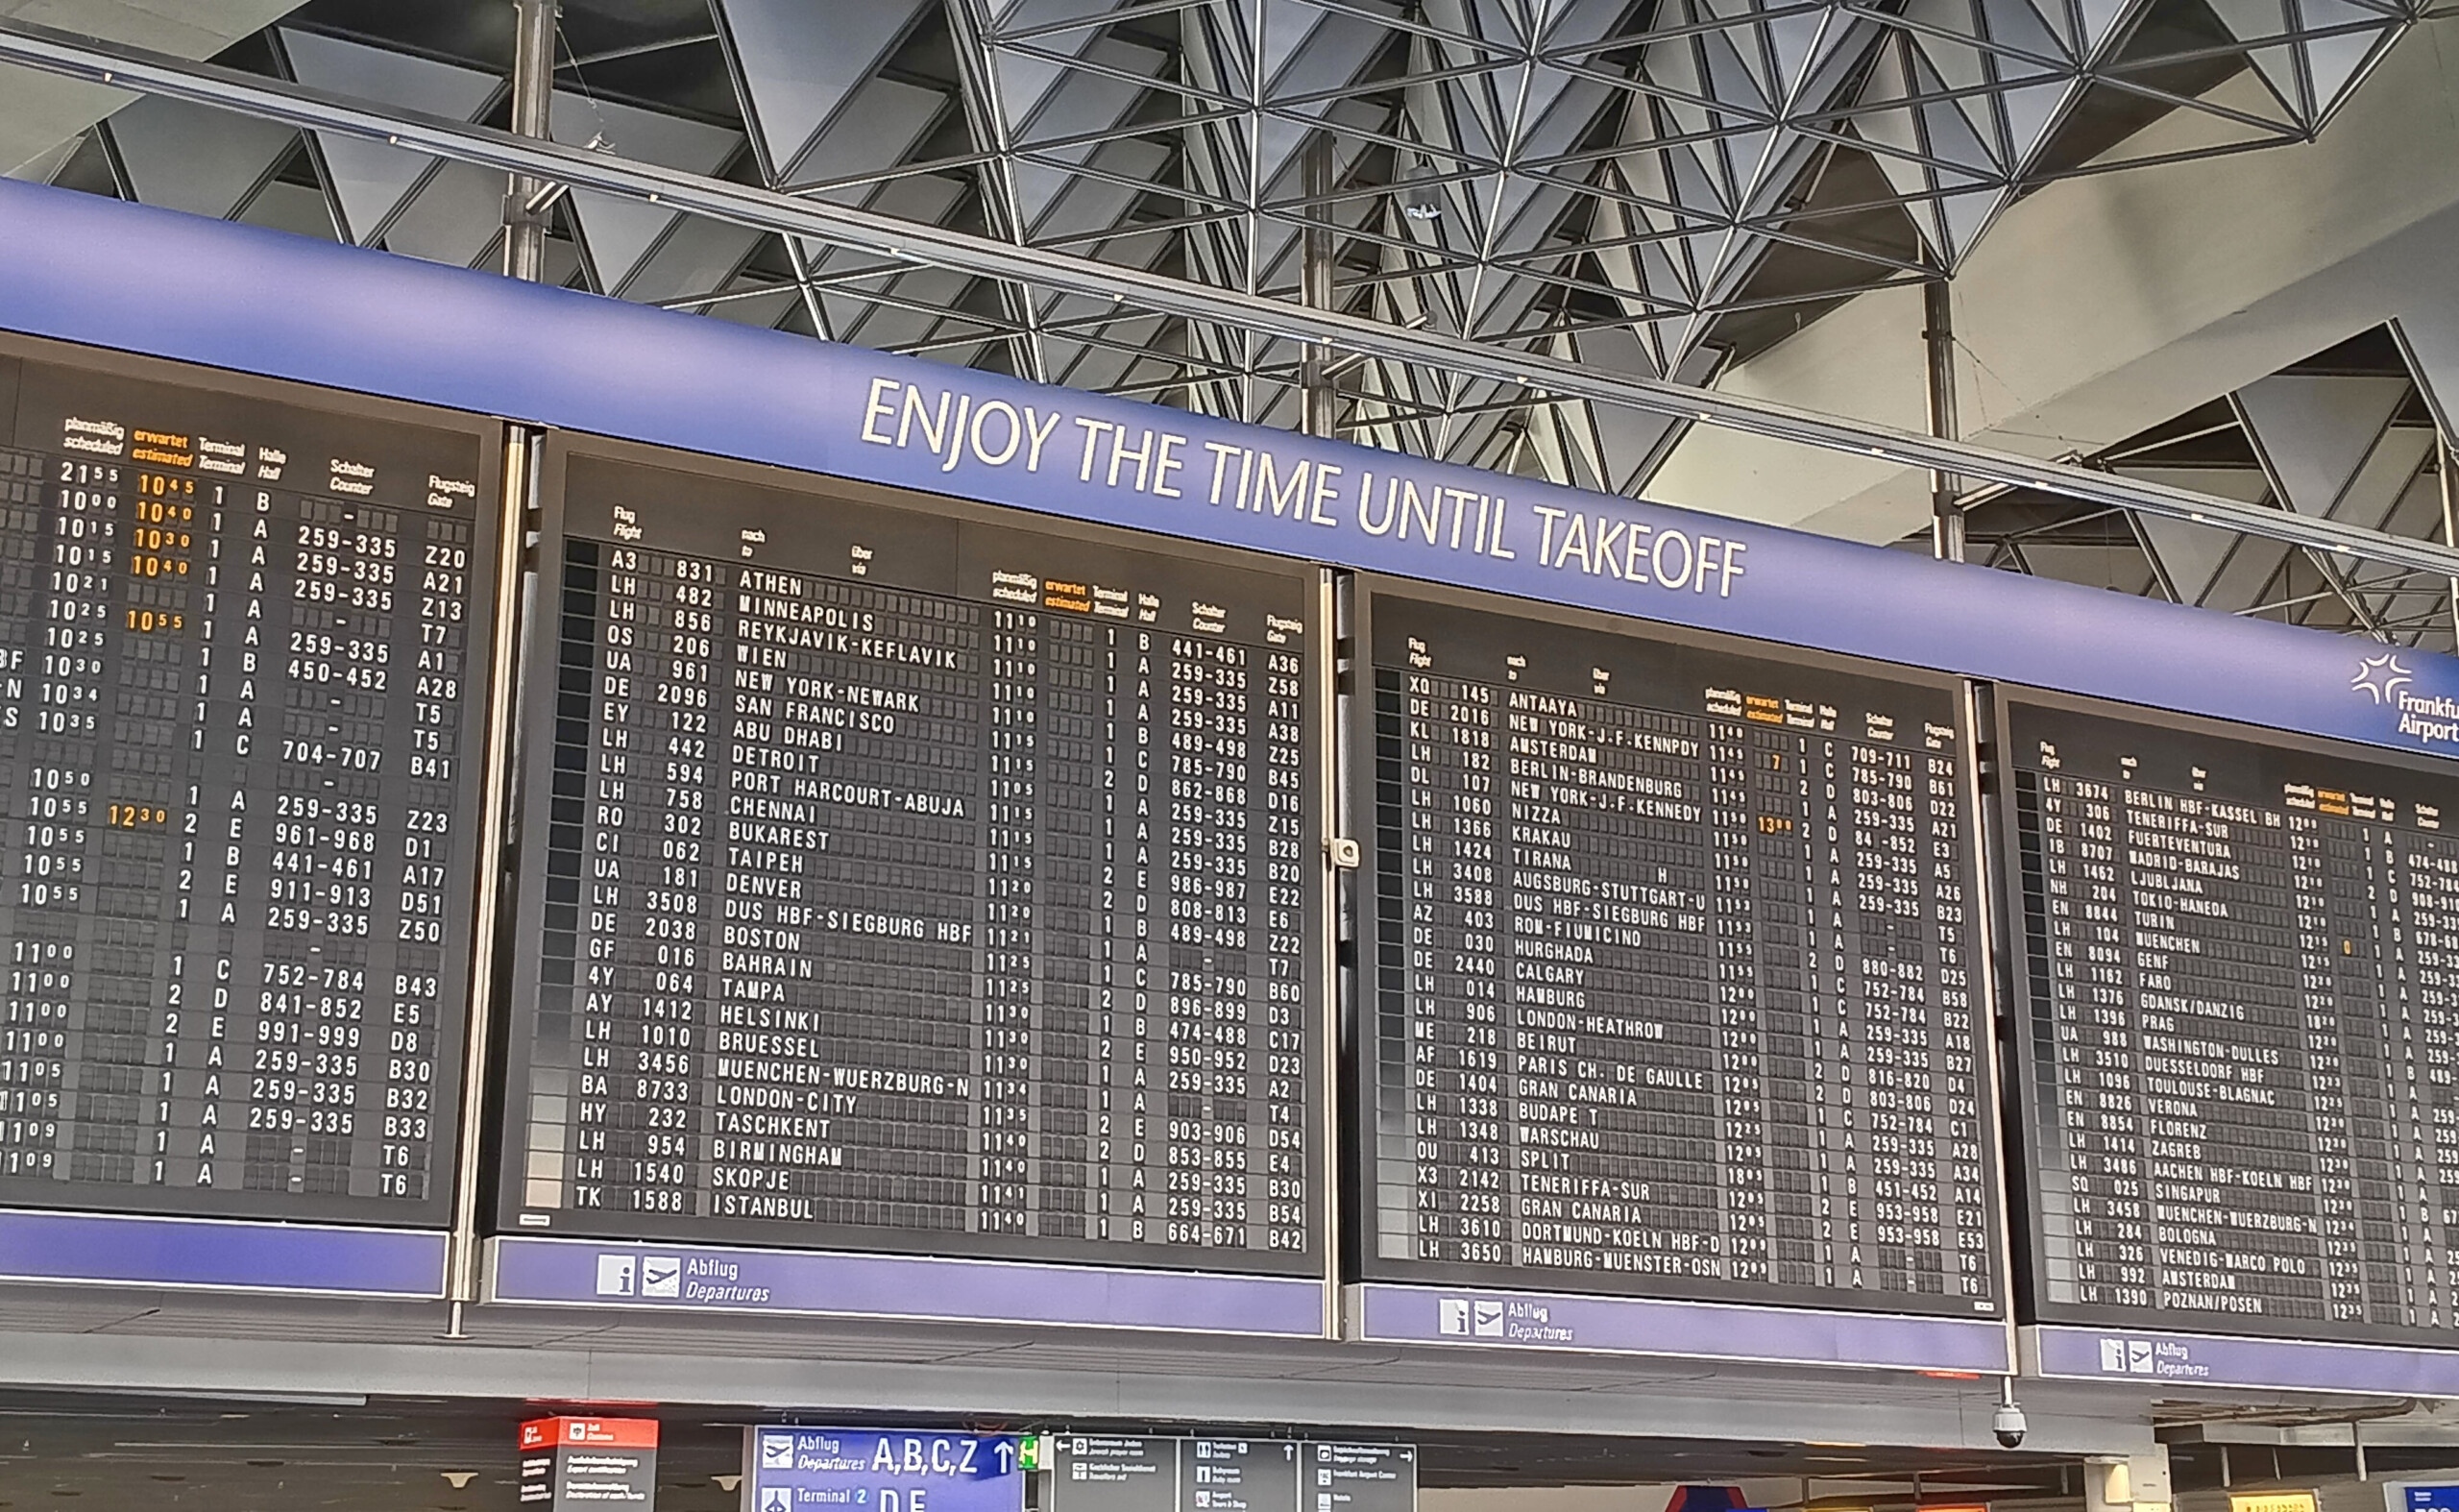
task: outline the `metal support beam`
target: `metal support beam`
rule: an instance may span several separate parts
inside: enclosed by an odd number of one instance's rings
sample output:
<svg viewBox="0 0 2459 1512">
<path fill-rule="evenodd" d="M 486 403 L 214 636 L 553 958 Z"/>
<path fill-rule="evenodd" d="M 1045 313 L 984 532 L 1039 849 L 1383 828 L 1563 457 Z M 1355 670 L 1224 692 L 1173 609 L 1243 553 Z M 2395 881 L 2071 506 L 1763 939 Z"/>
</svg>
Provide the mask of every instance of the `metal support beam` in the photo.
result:
<svg viewBox="0 0 2459 1512">
<path fill-rule="evenodd" d="M 2459 552 L 2459 439 L 2448 435 L 2437 435 L 2436 463 L 2445 545 Z M 2453 575 L 2449 582 L 2449 603 L 2454 642 L 2459 644 L 2459 575 Z"/>
<path fill-rule="evenodd" d="M 2347 610 L 2355 626 L 2371 637 L 2385 644 L 2391 644 L 2391 637 L 2381 616 L 2357 592 L 2342 564 L 2326 554 L 2309 548 L 2307 551 L 2310 562 L 2331 592 Z"/>
<path fill-rule="evenodd" d="M 1329 197 L 1333 168 L 1332 139 L 1327 132 L 1312 133 L 1304 148 L 1303 162 L 1304 191 L 1312 205 L 1303 240 L 1303 291 L 1304 305 L 1311 310 L 1327 311 L 1332 307 L 1334 277 L 1332 231 L 1324 218 L 1331 212 L 1323 202 Z M 1338 395 L 1331 370 L 1334 354 L 1328 346 L 1320 342 L 1308 346 L 1302 377 L 1304 433 L 1327 439 L 1336 435 Z"/>
<path fill-rule="evenodd" d="M 557 0 L 513 0 L 516 16 L 515 51 L 511 80 L 511 131 L 517 136 L 539 141 L 548 140 L 558 14 Z M 510 278 L 536 282 L 544 278 L 548 220 L 552 206 L 548 183 L 512 166 L 505 207 L 504 273 Z"/>
<path fill-rule="evenodd" d="M 2087 502 L 2218 526 L 2443 576 L 2459 576 L 2459 549 L 2334 521 L 2291 513 L 1668 380 L 1604 372 L 1574 362 L 1221 289 L 850 207 L 825 204 L 318 90 L 276 79 L 99 41 L 12 19 L 0 19 L 0 62 L 217 107 L 310 130 L 359 136 L 457 160 L 655 203 L 737 225 L 819 238 L 872 254 L 1119 303 L 1187 320 L 1220 324 L 1302 343 L 1320 343 L 1399 363 L 1523 385 L 1535 400 L 1574 398 L 1727 427 L 1763 437 L 2043 491 Z"/>
<path fill-rule="evenodd" d="M 1954 344 L 1951 286 L 1946 279 L 1934 279 L 1924 285 L 1927 410 L 1932 436 L 1953 442 L 1959 433 L 1954 365 Z M 1960 497 L 1961 479 L 1950 471 L 1931 469 L 1934 555 L 1942 561 L 1962 562 L 1966 556 L 1966 521 Z"/>
<path fill-rule="evenodd" d="M 944 12 L 954 38 L 962 99 L 975 141 L 988 146 L 976 177 L 985 214 L 992 230 L 1006 242 L 1022 246 L 1029 238 L 1015 169 L 1014 140 L 995 53 L 994 28 L 983 0 L 946 0 Z M 1020 332 L 1010 344 L 1019 375 L 1035 381 L 1048 381 L 1046 356 L 1038 329 L 1038 314 L 1033 289 L 1001 282 L 997 291 L 1010 322 Z"/>
<path fill-rule="evenodd" d="M 510 780 L 515 672 L 518 660 L 515 612 L 535 478 L 537 431 L 507 424 L 497 553 L 497 601 L 489 618 L 486 776 L 480 795 L 476 904 L 472 920 L 472 982 L 486 985 L 496 979 L 499 909 L 509 892 L 503 868 L 511 813 Z M 482 1299 L 483 1253 L 478 1222 L 490 1120 L 501 1112 L 491 1105 L 494 994 L 482 988 L 473 994 L 462 1051 L 461 1085 L 446 1277 L 449 1316 L 444 1339 L 467 1339 L 468 1309 Z"/>
<path fill-rule="evenodd" d="M 448 1339 L 466 1338 L 466 1308 L 481 1300 L 482 1255 L 477 1222 L 490 1080 L 491 993 L 476 992 L 463 1048 L 461 1098 L 447 1264 Z M 488 728 L 490 778 L 481 817 L 481 875 L 497 884 L 506 794 L 498 788 L 498 775 L 507 770 L 514 617 L 505 610 L 517 597 L 519 544 L 523 538 L 531 461 L 526 433 L 518 426 L 506 426 L 504 482 L 499 547 L 499 598 L 490 643 L 492 687 Z M 515 134 L 542 142 L 548 141 L 559 15 L 559 0 L 513 0 L 516 21 L 510 120 Z M 564 184 L 519 170 L 511 168 L 505 202 L 503 264 L 505 276 L 527 282 L 544 279 L 548 217 Z M 498 887 L 481 885 L 473 939 L 492 941 Z M 472 979 L 484 983 L 492 977 L 488 947 L 482 944 Z"/>
</svg>

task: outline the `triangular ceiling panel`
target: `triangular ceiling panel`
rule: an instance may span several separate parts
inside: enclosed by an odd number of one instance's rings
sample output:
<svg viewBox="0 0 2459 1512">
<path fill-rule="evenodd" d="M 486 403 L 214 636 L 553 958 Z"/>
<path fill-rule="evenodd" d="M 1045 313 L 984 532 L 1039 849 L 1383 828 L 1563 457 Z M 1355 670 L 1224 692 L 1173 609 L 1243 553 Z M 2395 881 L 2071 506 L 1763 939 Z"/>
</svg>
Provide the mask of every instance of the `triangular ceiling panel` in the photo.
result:
<svg viewBox="0 0 2459 1512">
<path fill-rule="evenodd" d="M 2065 39 L 2033 0 L 1980 0 L 1978 11 L 1983 30 L 1991 48 L 1990 63 L 2001 78 L 2020 78 L 2037 73 L 2056 72 L 2051 61 L 2074 61 Z"/>
<path fill-rule="evenodd" d="M 2199 597 L 2185 595 L 2187 601 L 2245 609 L 2260 602 L 2293 549 L 2283 543 L 2267 538 L 2236 535 L 2217 571 L 2209 577 Z"/>
<path fill-rule="evenodd" d="M 686 299 L 716 292 L 752 253 L 764 233 L 751 229 L 692 216 L 662 241 L 628 281 L 624 294 L 627 298 L 652 303 Z"/>
<path fill-rule="evenodd" d="M 2436 439 L 2432 427 L 2422 426 L 2394 426 L 2387 429 L 2343 494 L 2334 517 L 2367 528 L 2381 529 L 2420 476 Z"/>
<path fill-rule="evenodd" d="M 1660 414 L 1613 405 L 1597 405 L 1592 411 L 1608 492 L 1637 494 L 1670 450 L 1686 423 Z M 1655 377 L 1654 357 L 1635 334 L 1626 329 L 1611 328 L 1579 334 L 1572 355 L 1585 365 L 1607 371 Z M 1672 376 L 1678 382 L 1705 384 L 1720 362 L 1718 354 L 1698 350 L 1690 354 Z"/>
<path fill-rule="evenodd" d="M 1328 11 L 1302 0 L 1266 0 L 1263 71 L 1273 94 L 1294 102 L 1285 112 L 1262 119 L 1254 145 L 1259 159 L 1258 179 L 1266 193 L 1277 193 L 1312 130 L 1303 119 L 1337 120 L 1342 103 L 1315 97 L 1349 85 L 1392 35 L 1388 29 L 1355 15 Z M 1235 59 L 1220 59 L 1217 48 L 1207 48 L 1205 60 L 1215 77 L 1236 94 L 1247 70 Z M 1234 119 L 1206 130 L 1238 137 L 1241 152 L 1249 123 Z M 1357 145 L 1352 137 L 1336 151 L 1344 158 L 1353 158 Z M 1243 28 L 1249 6 L 1230 7 Z M 1209 38 L 1228 28 L 1212 27 L 1204 34 Z"/>
<path fill-rule="evenodd" d="M 2412 389 L 2405 377 L 2362 377 L 2283 374 L 2263 378 L 2237 391 L 2232 401 L 2267 472 L 2284 502 L 2301 514 L 2320 516 L 2331 513 Z"/>
<path fill-rule="evenodd" d="M 2414 290 L 2407 308 L 2392 326 L 2397 343 L 2423 402 L 2447 434 L 2459 434 L 2459 287 L 2446 280 L 2435 286 Z"/>
<path fill-rule="evenodd" d="M 2378 28 L 2380 12 L 2341 0 L 2300 0 L 2299 8 L 2305 30 L 2317 31 L 2339 26 L 2367 25 L 2375 28 L 2312 38 L 2304 46 L 2314 97 L 2317 121 L 2329 115 L 2364 66 L 2388 39 Z"/>
<path fill-rule="evenodd" d="M 2152 571 L 2139 550 L 2131 546 L 2073 545 L 2028 542 L 2022 546 L 2023 556 L 2040 575 L 2131 594 L 2142 594 L 2153 586 Z"/>
<path fill-rule="evenodd" d="M 269 175 L 299 139 L 292 128 L 161 96 L 148 96 L 127 106 L 110 117 L 109 129 L 133 187 L 143 202 L 216 218 L 229 217 Z"/>
<path fill-rule="evenodd" d="M 2225 565 L 2237 539 L 2230 531 L 2160 517 L 2139 516 L 2138 524 L 2181 603 L 2201 604 Z"/>
<path fill-rule="evenodd" d="M 468 267 L 497 243 L 501 231 L 506 176 L 467 164 L 447 163 L 422 184 L 383 235 L 385 251 Z"/>
<path fill-rule="evenodd" d="M 1031 45 L 1033 52 L 994 47 L 987 74 L 997 92 L 997 104 L 1005 131 L 1018 133 L 1035 118 L 1053 93 L 1071 80 L 1099 81 L 1101 74 L 1071 74 L 1063 60 L 1085 56 L 1110 35 L 1103 26 L 1083 26 L 1039 35 Z M 1016 0 L 992 8 L 984 0 L 946 0 L 951 9 L 996 11 L 990 25 L 967 30 L 1019 31 L 1077 19 L 1100 10 L 1080 0 Z M 1059 134 L 1046 128 L 1035 131 L 1044 137 Z"/>
<path fill-rule="evenodd" d="M 279 34 L 293 73 L 302 85 L 456 120 L 475 120 L 504 85 L 496 75 L 424 57 L 286 27 Z M 373 246 L 423 180 L 434 169 L 435 160 L 426 155 L 338 133 L 318 133 L 316 139 L 349 240 Z"/>
<path fill-rule="evenodd" d="M 2298 75 L 2298 49 L 2279 40 L 2294 30 L 2288 0 L 2205 0 L 2212 13 L 2238 42 L 2253 44 L 2247 53 L 2248 60 L 2294 121 L 2309 120 L 2310 103 Z"/>
<path fill-rule="evenodd" d="M 2167 467 L 2117 464 L 2110 470 L 2123 476 L 2250 504 L 2262 502 L 2271 493 L 2270 481 L 2257 468 L 2232 466 Z"/>
<path fill-rule="evenodd" d="M 328 197 L 313 185 L 274 180 L 250 198 L 235 217 L 241 223 L 334 241 L 338 234 Z"/>
<path fill-rule="evenodd" d="M 880 67 L 899 39 L 937 0 L 863 0 L 859 3 L 814 3 L 810 0 L 712 0 L 730 41 L 729 53 L 746 96 L 746 111 L 760 139 L 765 161 L 784 183 L 796 179 L 798 161 L 821 127 L 835 116 L 858 86 Z"/>
<path fill-rule="evenodd" d="M 1855 130 L 1872 145 L 1871 159 L 1906 202 L 1905 208 L 1937 265 L 1952 269 L 2009 196 L 2003 167 L 1993 161 L 1994 144 L 1979 135 L 1962 111 L 1948 104 L 1889 108 L 1891 102 L 1934 96 L 1945 87 L 1919 50 L 1905 42 L 1887 46 L 1863 89 L 1863 110 L 1854 117 Z"/>
<path fill-rule="evenodd" d="M 2223 573 L 2236 563 L 2245 568 L 2240 548 L 2251 543 L 2231 530 L 2148 515 L 2136 520 L 2182 602 L 2192 604 L 2209 602 Z M 2130 477 L 2253 504 L 2270 497 L 2268 477 L 2254 467 L 2152 467 L 2121 465 L 2112 470 Z"/>
<path fill-rule="evenodd" d="M 1780 48 L 1785 92 L 1778 102 L 1786 115 L 1797 113 L 1839 89 L 1871 41 L 1880 34 L 1878 25 L 1863 15 L 1841 13 L 1836 7 L 1823 7 L 1794 17 L 1768 23 L 1770 37 L 1794 37 L 1794 26 L 1802 28 L 1798 53 Z"/>
<path fill-rule="evenodd" d="M 549 133 L 564 145 L 595 143 L 616 156 L 703 175 L 714 175 L 743 143 L 743 135 L 730 130 L 560 89 L 551 96 Z M 600 289 L 620 291 L 658 241 L 680 216 L 645 201 L 579 190 L 571 199 Z"/>
<path fill-rule="evenodd" d="M 1950 268 L 1960 265 L 1991 220 L 2009 202 L 2009 190 L 1993 188 L 1942 195 L 1939 203 L 1945 236 L 1944 256 Z"/>
<path fill-rule="evenodd" d="M 877 78 L 860 87 L 849 108 L 862 129 L 822 131 L 798 164 L 797 178 L 809 183 L 858 178 L 906 160 L 944 108 L 944 97 L 926 87 L 889 78 Z M 861 205 L 880 191 L 876 182 L 847 185 L 815 194 L 816 198 L 838 204 Z"/>
<path fill-rule="evenodd" d="M 1777 49 L 1770 46 L 1766 28 L 1758 23 L 1753 8 L 1741 0 L 1691 0 L 1678 10 L 1668 3 L 1664 12 L 1669 20 L 1678 13 L 1689 24 L 1716 28 L 1704 36 L 1711 45 L 1728 53 L 1748 82 L 1746 92 L 1740 97 L 1765 105 L 1783 94 L 1783 67 Z"/>
<path fill-rule="evenodd" d="M 49 183 L 67 167 L 73 158 L 87 145 L 87 138 L 82 135 L 69 137 L 0 176 L 31 183 Z"/>
<path fill-rule="evenodd" d="M 1108 71 L 1065 74 L 1059 85 L 1045 94 L 1032 123 L 1031 136 L 1043 139 L 1067 138 L 1104 132 L 1118 126 L 1145 97 L 1146 89 L 1134 80 L 1147 76 L 1163 61 L 1152 48 L 1104 38 L 1089 45 L 1084 54 Z M 1080 176 L 1048 164 L 1080 164 L 1091 161 L 1100 148 L 1075 145 L 1035 159 L 1035 166 L 1018 170 L 1018 211 L 1022 226 L 1039 232 L 1049 207 Z M 1083 176 L 1083 188 L 1096 190 L 1106 187 L 1097 177 Z"/>
<path fill-rule="evenodd" d="M 2136 15 L 2148 7 L 2151 0 L 2068 0 L 2063 6 L 2056 0 L 2048 0 L 2047 15 L 2066 35 L 2072 54 L 2086 66 L 2096 64 L 2123 37 Z"/>
<path fill-rule="evenodd" d="M 1998 95 L 2006 111 L 2011 171 L 2020 174 L 2032 165 L 2056 126 L 2085 87 L 2079 79 L 2058 74 L 2042 83 L 2006 88 Z"/>
</svg>

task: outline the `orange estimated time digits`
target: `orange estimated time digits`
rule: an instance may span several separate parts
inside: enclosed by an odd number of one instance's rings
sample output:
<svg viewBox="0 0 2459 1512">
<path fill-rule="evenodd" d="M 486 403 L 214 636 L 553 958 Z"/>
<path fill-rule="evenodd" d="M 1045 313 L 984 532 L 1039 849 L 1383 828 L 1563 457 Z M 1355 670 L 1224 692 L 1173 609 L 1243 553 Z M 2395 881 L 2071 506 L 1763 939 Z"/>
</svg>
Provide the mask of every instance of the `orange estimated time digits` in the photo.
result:
<svg viewBox="0 0 2459 1512">
<path fill-rule="evenodd" d="M 193 479 L 143 472 L 138 476 L 129 567 L 133 595 L 142 592 L 135 586 L 148 580 L 181 580 L 189 574 L 195 513 Z M 174 633 L 184 629 L 184 613 L 178 609 L 141 601 L 124 609 L 125 628 L 141 633 Z"/>
<path fill-rule="evenodd" d="M 134 506 L 135 524 L 131 533 L 131 575 L 139 578 L 184 577 L 191 570 L 187 554 L 192 545 L 194 480 L 149 474 L 138 475 L 138 496 Z"/>
</svg>

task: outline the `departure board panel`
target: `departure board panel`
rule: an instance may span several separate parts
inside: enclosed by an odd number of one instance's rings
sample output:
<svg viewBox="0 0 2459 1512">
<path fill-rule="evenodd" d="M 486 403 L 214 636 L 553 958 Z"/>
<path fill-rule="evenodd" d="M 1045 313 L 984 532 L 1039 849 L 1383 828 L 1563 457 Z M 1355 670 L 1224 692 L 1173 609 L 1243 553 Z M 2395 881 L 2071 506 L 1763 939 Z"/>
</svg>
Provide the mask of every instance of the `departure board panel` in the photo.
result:
<svg viewBox="0 0 2459 1512">
<path fill-rule="evenodd" d="M 1372 831 L 1370 997 L 1361 1007 L 1366 1186 L 1374 1204 L 1361 1256 L 1368 1277 L 1959 1316 L 2002 1314 L 1993 1121 L 1961 693 L 1949 680 L 1775 647 L 1391 586 L 1367 595 L 1368 695 L 1359 704 L 1355 801 Z"/>
<path fill-rule="evenodd" d="M 634 449 L 571 453 L 548 544 L 534 686 L 557 690 L 530 728 L 515 1107 L 503 1219 L 509 1230 L 1300 1274 L 1318 1269 L 1314 1124 L 1324 1092 L 1316 1037 L 1321 852 L 1310 812 L 1317 734 L 1313 570 L 934 500 Z"/>
<path fill-rule="evenodd" d="M 413 1224 L 441 1222 L 448 1203 L 465 1013 L 496 557 L 498 442 L 493 423 L 26 340 L 0 338 L 0 929 L 9 955 L 0 1021 L 0 1204 Z"/>
<path fill-rule="evenodd" d="M 2005 697 L 2019 977 L 2027 1026 L 2018 1053 L 2033 1244 L 2030 1305 L 2041 1320 L 2308 1338 L 2459 1344 L 2459 777 L 2450 765 L 2106 704 L 2017 692 Z"/>
</svg>

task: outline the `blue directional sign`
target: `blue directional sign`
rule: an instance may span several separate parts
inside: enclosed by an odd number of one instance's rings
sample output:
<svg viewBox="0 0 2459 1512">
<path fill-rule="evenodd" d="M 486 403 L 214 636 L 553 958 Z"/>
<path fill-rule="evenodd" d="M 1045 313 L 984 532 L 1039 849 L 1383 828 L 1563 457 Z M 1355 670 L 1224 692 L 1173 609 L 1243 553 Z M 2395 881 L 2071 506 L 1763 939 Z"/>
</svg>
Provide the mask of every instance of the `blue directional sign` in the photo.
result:
<svg viewBox="0 0 2459 1512">
<path fill-rule="evenodd" d="M 1019 1464 L 1019 1439 L 932 1430 L 861 1430 L 767 1426 L 746 1429 L 742 1512 L 1023 1512 L 1026 1476 Z"/>
<path fill-rule="evenodd" d="M 2407 1512 L 2459 1512 L 2459 1485 L 2446 1484 L 2410 1484 L 2404 1487 Z"/>
</svg>

